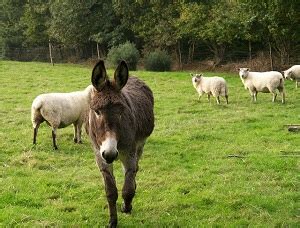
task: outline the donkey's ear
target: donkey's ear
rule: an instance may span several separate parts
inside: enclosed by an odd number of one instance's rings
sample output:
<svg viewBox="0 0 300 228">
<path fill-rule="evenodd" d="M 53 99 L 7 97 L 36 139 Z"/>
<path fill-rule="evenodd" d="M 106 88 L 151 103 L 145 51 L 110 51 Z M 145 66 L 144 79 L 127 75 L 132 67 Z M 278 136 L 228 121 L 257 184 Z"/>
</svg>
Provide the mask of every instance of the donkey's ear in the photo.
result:
<svg viewBox="0 0 300 228">
<path fill-rule="evenodd" d="M 99 91 L 103 88 L 106 83 L 107 77 L 106 68 L 105 70 L 104 62 L 105 61 L 101 60 L 94 66 L 92 73 L 91 81 L 93 85 L 96 89 L 98 91 Z"/>
<path fill-rule="evenodd" d="M 114 77 L 114 82 L 117 89 L 120 90 L 126 85 L 129 76 L 129 72 L 128 67 L 125 61 L 123 59 L 118 66 L 115 72 Z"/>
</svg>

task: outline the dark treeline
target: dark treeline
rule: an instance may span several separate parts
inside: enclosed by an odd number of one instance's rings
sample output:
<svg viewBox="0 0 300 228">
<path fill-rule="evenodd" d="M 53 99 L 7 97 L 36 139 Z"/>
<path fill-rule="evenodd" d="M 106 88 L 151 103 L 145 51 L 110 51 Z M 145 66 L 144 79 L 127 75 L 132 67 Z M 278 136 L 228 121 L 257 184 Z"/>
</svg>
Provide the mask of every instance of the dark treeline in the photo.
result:
<svg viewBox="0 0 300 228">
<path fill-rule="evenodd" d="M 243 60 L 250 60 L 263 53 L 266 58 L 276 58 L 277 64 L 281 66 L 299 62 L 300 44 L 300 13 L 299 0 L 268 0 L 264 1 L 250 0 L 211 0 L 185 1 L 105 0 L 72 1 L 68 0 L 33 1 L 17 0 L 2 0 L 3 4 L 1 11 L 1 58 L 15 59 L 19 58 L 13 50 L 30 50 L 39 48 L 46 52 L 50 42 L 60 55 L 64 55 L 66 48 L 72 49 L 72 56 L 85 59 L 91 57 L 91 53 L 98 54 L 101 58 L 105 58 L 109 49 L 129 41 L 135 44 L 142 56 L 154 50 L 158 49 L 167 51 L 178 65 L 204 60 L 211 60 L 214 65 Z M 33 60 L 45 60 L 41 57 Z"/>
</svg>

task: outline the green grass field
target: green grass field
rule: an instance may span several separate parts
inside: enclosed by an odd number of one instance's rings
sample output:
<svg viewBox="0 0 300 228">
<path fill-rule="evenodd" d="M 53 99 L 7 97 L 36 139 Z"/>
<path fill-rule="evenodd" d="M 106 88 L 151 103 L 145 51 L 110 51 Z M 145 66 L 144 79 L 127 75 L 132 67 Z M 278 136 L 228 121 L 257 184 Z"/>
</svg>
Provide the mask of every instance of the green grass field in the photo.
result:
<svg viewBox="0 0 300 228">
<path fill-rule="evenodd" d="M 299 177 L 300 133 L 287 132 L 286 124 L 300 124 L 300 88 L 296 91 L 294 82 L 286 81 L 286 104 L 280 104 L 280 98 L 273 104 L 271 94 L 258 94 L 258 102 L 253 105 L 248 92 L 244 88 L 237 74 L 219 73 L 205 73 L 210 76 L 217 75 L 222 76 L 227 80 L 229 87 L 229 105 L 225 105 L 224 98 L 219 105 L 212 99 L 210 104 L 205 97 L 199 102 L 188 72 L 171 72 L 157 73 L 140 71 L 131 73 L 139 76 L 152 88 L 155 99 L 155 130 L 146 144 L 137 179 L 137 193 L 133 202 L 133 210 L 131 215 L 126 215 L 119 212 L 119 227 L 185 227 L 216 226 L 227 227 L 246 226 L 273 227 L 278 226 L 299 227 L 300 208 Z M 71 126 L 58 130 L 58 151 L 52 150 L 51 129 L 44 123 L 40 128 L 36 146 L 32 147 L 32 136 L 33 132 L 30 117 L 31 102 L 38 94 L 49 92 L 69 92 L 84 89 L 90 82 L 92 67 L 76 65 L 58 64 L 53 67 L 45 63 L 26 63 L 7 61 L 0 61 L 0 191 L 0 226 L 22 226 L 33 227 L 56 226 L 89 227 L 107 225 L 109 219 L 102 179 L 94 160 L 94 156 L 87 135 L 83 136 L 84 144 L 78 145 L 73 143 L 73 130 Z M 119 190 L 124 182 L 120 162 L 115 162 L 115 174 Z M 122 205 L 121 196 L 119 191 L 118 208 Z M 227 157 L 232 154 L 244 157 Z"/>
</svg>

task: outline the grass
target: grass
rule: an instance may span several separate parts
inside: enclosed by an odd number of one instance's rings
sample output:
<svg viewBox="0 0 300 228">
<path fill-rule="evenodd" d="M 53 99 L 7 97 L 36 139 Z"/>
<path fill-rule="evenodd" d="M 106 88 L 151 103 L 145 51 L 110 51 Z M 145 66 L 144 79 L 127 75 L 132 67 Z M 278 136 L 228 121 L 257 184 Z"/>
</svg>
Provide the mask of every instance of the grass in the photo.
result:
<svg viewBox="0 0 300 228">
<path fill-rule="evenodd" d="M 250 226 L 270 227 L 279 226 L 287 226 L 296 227 L 300 225 L 299 220 L 299 171 L 300 137 L 299 133 L 289 133 L 285 124 L 300 123 L 300 89 L 296 90 L 292 82 L 286 81 L 287 101 L 283 106 L 279 100 L 272 104 L 270 94 L 259 94 L 257 103 L 252 103 L 249 94 L 245 91 L 237 74 L 217 73 L 226 79 L 229 85 L 229 105 L 225 105 L 224 98 L 218 107 L 213 99 L 210 104 L 204 96 L 199 103 L 188 72 L 171 72 L 157 73 L 140 71 L 132 72 L 147 82 L 154 92 L 156 125 L 155 130 L 147 142 L 137 178 L 137 193 L 134 199 L 132 215 L 126 215 L 119 212 L 119 227 L 145 227 Z M 93 154 L 87 136 L 83 137 L 84 143 L 78 146 L 72 142 L 73 130 L 71 126 L 58 131 L 58 151 L 52 150 L 51 131 L 45 124 L 40 127 L 37 146 L 32 146 L 32 128 L 30 118 L 31 102 L 37 94 L 48 92 L 67 92 L 84 89 L 90 82 L 91 67 L 75 65 L 58 64 L 53 67 L 45 63 L 26 63 L 7 61 L 0 61 L 0 152 L 0 226 L 25 226 L 30 227 L 59 226 L 76 226 L 80 227 L 105 226 L 108 221 L 108 210 L 101 176 L 95 163 Z M 123 183 L 123 176 L 119 161 L 115 165 L 115 174 L 119 191 Z M 227 156 L 231 154 L 244 156 L 241 158 Z M 121 204 L 121 194 L 119 194 L 118 209 Z M 206 75 L 215 75 L 207 71 Z"/>
</svg>

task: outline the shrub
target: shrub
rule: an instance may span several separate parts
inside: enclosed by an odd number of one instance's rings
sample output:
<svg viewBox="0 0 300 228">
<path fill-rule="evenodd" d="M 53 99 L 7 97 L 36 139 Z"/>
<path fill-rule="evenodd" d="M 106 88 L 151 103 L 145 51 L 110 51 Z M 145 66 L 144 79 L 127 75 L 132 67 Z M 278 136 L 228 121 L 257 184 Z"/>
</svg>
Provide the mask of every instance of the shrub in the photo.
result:
<svg viewBox="0 0 300 228">
<path fill-rule="evenodd" d="M 136 70 L 137 63 L 139 59 L 139 53 L 137 49 L 134 44 L 127 41 L 127 42 L 116 47 L 112 47 L 109 51 L 107 56 L 107 60 L 110 66 L 112 67 L 116 67 L 122 59 L 126 61 L 129 68 L 129 70 Z"/>
<path fill-rule="evenodd" d="M 151 52 L 145 59 L 145 69 L 149 71 L 170 71 L 171 67 L 171 57 L 164 51 L 156 50 L 158 51 Z"/>
</svg>

